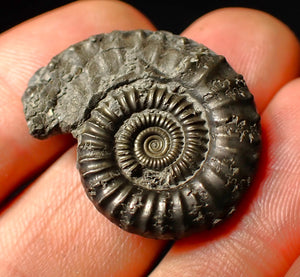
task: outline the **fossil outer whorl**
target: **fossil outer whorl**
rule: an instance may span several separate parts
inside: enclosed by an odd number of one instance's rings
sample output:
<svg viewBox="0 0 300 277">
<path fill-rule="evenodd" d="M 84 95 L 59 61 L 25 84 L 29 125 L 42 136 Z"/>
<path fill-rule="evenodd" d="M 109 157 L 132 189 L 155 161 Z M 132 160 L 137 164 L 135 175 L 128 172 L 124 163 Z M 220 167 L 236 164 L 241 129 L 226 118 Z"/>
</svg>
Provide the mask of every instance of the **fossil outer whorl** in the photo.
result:
<svg viewBox="0 0 300 277">
<path fill-rule="evenodd" d="M 139 30 L 125 32 L 117 31 L 92 37 L 70 47 L 52 59 L 49 65 L 39 70 L 31 80 L 22 100 L 30 132 L 40 139 L 55 133 L 70 132 L 78 139 L 78 166 L 86 192 L 98 210 L 119 226 L 128 231 L 152 238 L 167 239 L 177 239 L 198 231 L 211 228 L 232 214 L 244 193 L 249 188 L 259 156 L 260 144 L 259 116 L 256 111 L 253 99 L 242 77 L 233 71 L 224 58 L 215 54 L 204 46 L 185 38 L 161 31 L 155 32 Z"/>
</svg>

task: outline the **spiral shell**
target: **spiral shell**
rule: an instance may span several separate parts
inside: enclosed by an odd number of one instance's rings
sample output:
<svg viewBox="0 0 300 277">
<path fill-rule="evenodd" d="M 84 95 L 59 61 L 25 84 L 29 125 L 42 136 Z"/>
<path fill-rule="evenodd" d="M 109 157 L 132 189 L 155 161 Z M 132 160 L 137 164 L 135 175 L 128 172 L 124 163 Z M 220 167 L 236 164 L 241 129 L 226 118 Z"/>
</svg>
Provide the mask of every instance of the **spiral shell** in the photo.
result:
<svg viewBox="0 0 300 277">
<path fill-rule="evenodd" d="M 259 118 L 251 95 L 241 75 L 236 74 L 222 56 L 218 56 L 206 47 L 191 40 L 162 31 L 155 32 L 138 30 L 124 32 L 120 31 L 94 36 L 70 47 L 52 59 L 49 65 L 39 70 L 29 82 L 29 86 L 22 98 L 26 117 L 31 134 L 39 138 L 44 138 L 52 134 L 70 132 L 78 139 L 78 150 L 77 164 L 87 194 L 99 211 L 123 229 L 146 237 L 162 239 L 178 239 L 198 231 L 211 228 L 232 214 L 240 200 L 250 186 L 259 156 L 260 148 L 260 131 Z"/>
</svg>

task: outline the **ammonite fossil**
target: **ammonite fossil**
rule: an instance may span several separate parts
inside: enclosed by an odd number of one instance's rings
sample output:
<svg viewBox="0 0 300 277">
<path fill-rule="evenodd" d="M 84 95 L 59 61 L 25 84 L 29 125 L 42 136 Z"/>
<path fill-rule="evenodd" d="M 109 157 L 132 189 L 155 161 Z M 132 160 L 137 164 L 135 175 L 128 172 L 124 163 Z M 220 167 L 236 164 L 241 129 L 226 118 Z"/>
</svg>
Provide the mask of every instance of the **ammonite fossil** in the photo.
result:
<svg viewBox="0 0 300 277">
<path fill-rule="evenodd" d="M 33 76 L 23 97 L 24 110 L 31 134 L 38 138 L 45 138 L 52 134 L 71 132 L 78 141 L 78 153 L 77 164 L 87 194 L 98 210 L 121 228 L 146 237 L 162 239 L 178 239 L 198 231 L 211 228 L 233 213 L 241 198 L 250 186 L 259 156 L 260 146 L 260 118 L 256 111 L 253 99 L 242 77 L 229 66 L 224 57 L 217 55 L 204 46 L 186 38 L 162 31 L 119 31 L 94 36 L 70 47 L 52 59 L 48 65 L 42 68 Z"/>
</svg>

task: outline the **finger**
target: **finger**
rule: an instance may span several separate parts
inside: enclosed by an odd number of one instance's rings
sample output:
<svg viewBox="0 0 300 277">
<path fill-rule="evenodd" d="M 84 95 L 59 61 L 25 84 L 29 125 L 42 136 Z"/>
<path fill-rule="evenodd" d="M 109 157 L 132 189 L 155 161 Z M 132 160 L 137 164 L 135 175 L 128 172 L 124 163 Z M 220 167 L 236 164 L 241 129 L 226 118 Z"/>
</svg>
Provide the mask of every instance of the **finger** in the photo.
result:
<svg viewBox="0 0 300 277">
<path fill-rule="evenodd" d="M 184 275 L 189 276 L 218 276 L 221 271 L 223 276 L 282 276 L 292 262 L 297 256 L 297 249 L 300 245 L 299 241 L 296 237 L 300 225 L 298 213 L 300 200 L 299 189 L 299 172 L 300 144 L 297 132 L 299 128 L 299 94 L 300 82 L 298 80 L 283 88 L 274 99 L 262 115 L 262 123 L 264 143 L 263 148 L 264 152 L 256 183 L 249 198 L 250 206 L 245 203 L 240 207 L 242 214 L 237 213 L 231 220 L 219 228 L 179 242 L 170 251 L 151 276 L 164 276 L 167 271 L 169 275 L 180 276 Z M 235 25 L 230 20 L 234 20 L 236 26 L 244 30 L 249 22 L 250 14 L 237 21 L 236 17 L 228 16 L 228 20 L 231 26 Z M 201 29 L 206 35 L 208 45 L 210 40 L 214 41 L 213 35 L 210 37 L 208 28 L 203 25 L 196 36 L 201 37 Z M 268 15 L 269 21 L 256 18 L 257 29 L 268 30 L 266 26 L 259 27 L 258 23 L 265 24 L 273 24 Z M 271 83 L 265 92 L 270 98 L 275 94 Z M 238 39 L 245 40 L 240 34 L 239 38 L 231 37 L 232 41 L 239 45 Z M 214 16 L 216 21 L 220 20 L 216 12 L 205 17 Z M 275 44 L 274 36 L 269 36 L 269 44 Z M 292 34 L 280 34 L 284 37 L 294 38 Z M 268 52 L 261 59 L 260 66 L 265 64 L 264 59 Z M 222 44 L 219 50 L 231 52 L 226 47 L 222 50 Z M 264 17 L 265 15 L 259 12 L 255 17 L 259 15 Z M 254 74 L 246 71 L 243 75 Z M 286 32 L 290 33 L 289 29 L 283 28 Z M 271 163 L 270 167 L 266 167 L 266 163 Z M 232 53 L 232 60 L 237 60 Z M 251 90 L 258 93 L 255 87 Z M 223 25 L 227 24 L 223 17 Z M 295 46 L 288 50 L 292 52 Z M 275 19 L 275 28 L 278 23 Z M 252 48 L 257 49 L 253 43 Z M 230 15 L 230 10 L 225 11 Z M 268 37 L 266 32 L 263 37 Z M 190 272 L 185 272 L 188 267 Z"/>
<path fill-rule="evenodd" d="M 66 153 L 41 176 L 33 185 L 28 188 L 0 218 L 0 276 L 96 276 L 143 276 L 152 264 L 163 246 L 164 242 L 143 238 L 139 236 L 128 234 L 111 223 L 95 209 L 86 196 L 80 181 L 79 175 L 75 167 L 75 149 L 71 149 Z"/>
<path fill-rule="evenodd" d="M 74 202 L 78 198 L 72 184 L 78 185 L 79 179 L 72 183 L 74 171 L 75 158 L 73 154 L 70 163 L 70 154 L 61 159 L 67 161 L 59 163 L 45 178 L 38 181 L 33 185 L 2 214 L 1 221 L 1 249 L 15 249 L 17 252 L 2 252 L 0 260 L 3 276 L 14 276 L 25 273 L 31 276 L 37 276 L 42 272 L 49 276 L 61 276 L 65 271 L 67 276 L 78 274 L 85 276 L 94 275 L 101 270 L 101 274 L 107 272 L 115 272 L 118 277 L 123 270 L 128 270 L 128 266 L 134 267 L 132 261 L 137 261 L 138 265 L 134 264 L 137 276 L 148 267 L 153 260 L 161 244 L 127 235 L 106 221 L 96 212 L 97 217 L 103 220 L 95 219 L 95 215 L 86 216 L 91 207 L 85 208 L 80 203 Z M 143 28 L 152 29 L 151 24 L 132 8 L 119 2 L 102 3 L 98 2 L 86 2 L 82 4 L 76 3 L 27 23 L 28 32 L 36 34 L 30 40 L 30 45 L 33 45 L 32 53 L 19 58 L 28 66 L 32 60 L 35 64 L 31 67 L 38 67 L 45 64 L 52 56 L 69 45 L 92 34 L 117 29 Z M 26 67 L 19 69 L 20 76 L 25 80 L 17 80 L 16 85 L 22 86 L 35 69 L 28 73 Z M 57 173 L 61 173 L 61 168 L 66 168 L 65 163 L 72 166 L 73 171 L 67 169 L 64 178 Z M 59 191 L 69 183 L 70 190 L 65 190 L 66 194 L 62 196 Z M 64 203 L 69 203 L 67 198 L 77 205 L 77 209 L 70 205 L 66 209 Z M 22 42 L 24 30 L 19 30 L 17 34 Z M 11 218 L 23 218 L 17 223 L 12 223 Z M 38 57 L 37 62 L 29 56 L 33 53 Z M 41 32 L 43 28 L 47 30 L 47 36 Z M 24 260 L 16 267 L 16 260 Z M 28 253 L 31 258 L 27 260 L 23 259 Z M 25 34 L 24 38 L 28 47 L 29 43 Z M 81 190 L 81 197 L 87 202 Z M 14 59 L 15 53 L 8 57 Z M 97 229 L 102 226 L 103 233 Z M 58 186 L 51 186 L 54 182 Z M 98 260 L 98 253 L 102 254 Z M 16 39 L 16 34 L 11 37 Z M 58 194 L 52 194 L 55 190 Z M 115 228 L 118 232 L 111 230 Z M 56 44 L 55 48 L 51 43 Z M 27 252 L 31 248 L 31 253 Z"/>
<path fill-rule="evenodd" d="M 219 54 L 224 55 L 236 71 L 244 76 L 250 91 L 254 94 L 256 103 L 259 111 L 264 109 L 276 91 L 287 82 L 295 78 L 299 73 L 300 64 L 299 43 L 294 35 L 287 26 L 270 15 L 262 12 L 249 9 L 239 8 L 229 8 L 214 11 L 199 19 L 183 32 L 184 35 L 204 44 Z"/>
<path fill-rule="evenodd" d="M 30 20 L 0 35 L 0 110 L 1 114 L 0 125 L 0 201 L 5 197 L 22 182 L 33 175 L 61 153 L 71 144 L 69 137 L 56 137 L 42 142 L 29 137 L 21 103 L 21 97 L 27 85 L 28 80 L 38 68 L 48 63 L 50 58 L 72 44 L 86 38 L 93 34 L 110 31 L 116 29 L 134 29 L 138 28 L 153 29 L 151 23 L 135 9 L 124 3 L 117 1 L 82 1 L 73 3 Z"/>
<path fill-rule="evenodd" d="M 262 116 L 262 127 L 264 131 L 264 151 L 260 169 L 258 173 L 258 179 L 256 191 L 252 195 L 250 205 L 245 209 L 242 217 L 233 226 L 234 218 L 224 226 L 213 230 L 205 237 L 195 236 L 189 239 L 178 242 L 166 256 L 152 276 L 165 276 L 166 272 L 173 276 L 181 276 L 188 267 L 190 276 L 218 276 L 221 271 L 223 276 L 283 276 L 299 254 L 300 244 L 299 234 L 300 230 L 300 218 L 299 214 L 300 204 L 300 139 L 299 135 L 300 121 L 300 112 L 299 108 L 300 102 L 300 78 L 283 87 L 269 104 Z"/>
</svg>

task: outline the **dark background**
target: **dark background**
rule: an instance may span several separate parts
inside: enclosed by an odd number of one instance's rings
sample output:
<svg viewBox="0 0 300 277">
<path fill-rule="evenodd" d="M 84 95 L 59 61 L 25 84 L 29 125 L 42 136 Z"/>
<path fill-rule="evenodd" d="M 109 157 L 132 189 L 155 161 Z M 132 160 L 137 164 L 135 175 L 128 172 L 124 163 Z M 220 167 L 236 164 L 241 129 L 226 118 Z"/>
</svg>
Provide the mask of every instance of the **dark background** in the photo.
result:
<svg viewBox="0 0 300 277">
<path fill-rule="evenodd" d="M 188 0 L 179 1 L 173 0 L 128 0 L 124 2 L 128 2 L 140 10 L 150 18 L 157 28 L 167 30 L 178 34 L 197 18 L 202 15 L 212 10 L 223 7 L 236 6 L 255 8 L 265 11 L 275 16 L 285 22 L 296 34 L 300 39 L 300 10 L 298 1 L 294 0 L 275 1 L 259 0 L 194 0 L 196 1 Z M 62 0 L 8 0 L 6 1 L 2 0 L 3 3 L 0 7 L 0 32 L 5 30 L 25 20 L 41 13 L 74 1 Z"/>
</svg>

